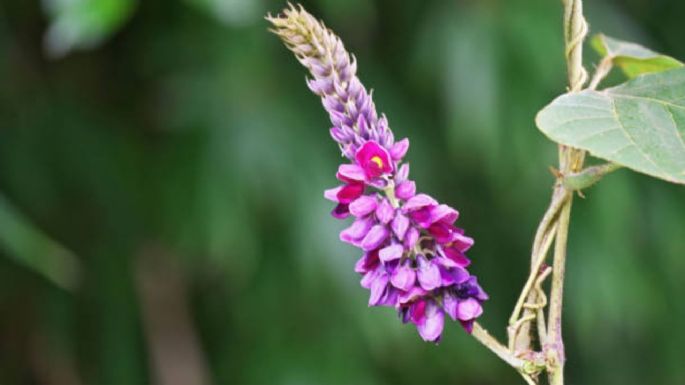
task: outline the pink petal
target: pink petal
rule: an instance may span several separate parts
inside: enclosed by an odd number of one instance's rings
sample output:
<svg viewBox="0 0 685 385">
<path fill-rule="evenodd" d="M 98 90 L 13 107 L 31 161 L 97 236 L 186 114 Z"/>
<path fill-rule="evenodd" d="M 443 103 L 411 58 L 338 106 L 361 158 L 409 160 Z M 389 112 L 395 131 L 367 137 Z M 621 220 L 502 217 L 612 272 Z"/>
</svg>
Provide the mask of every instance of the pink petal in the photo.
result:
<svg viewBox="0 0 685 385">
<path fill-rule="evenodd" d="M 401 209 L 405 212 L 409 212 L 417 210 L 427 206 L 437 205 L 437 201 L 436 201 L 431 197 L 425 194 L 418 194 L 407 200 Z"/>
<path fill-rule="evenodd" d="M 405 155 L 409 147 L 409 140 L 405 138 L 395 143 L 390 149 L 390 154 L 392 158 L 393 159 L 397 161 L 398 160 L 402 159 Z"/>
<path fill-rule="evenodd" d="M 384 225 L 377 224 L 370 229 L 362 241 L 360 245 L 363 250 L 367 251 L 372 250 L 377 248 L 386 240 L 389 235 L 389 231 L 387 229 Z"/>
<path fill-rule="evenodd" d="M 377 200 L 376 196 L 363 195 L 358 198 L 349 204 L 349 212 L 356 217 L 360 217 L 365 216 L 370 213 L 377 209 Z"/>
<path fill-rule="evenodd" d="M 406 200 L 412 198 L 415 194 L 416 190 L 415 181 L 406 180 L 408 181 L 401 182 L 396 188 L 395 192 L 396 196 L 400 199 Z"/>
<path fill-rule="evenodd" d="M 468 299 L 460 301 L 457 310 L 457 318 L 463 321 L 468 321 L 476 318 L 481 315 L 483 311 L 481 305 L 476 299 L 472 298 L 468 298 Z"/>
<path fill-rule="evenodd" d="M 400 244 L 395 244 L 384 248 L 379 251 L 379 259 L 384 262 L 395 260 L 401 258 L 404 252 L 404 247 Z"/>
<path fill-rule="evenodd" d="M 391 225 L 392 229 L 399 241 L 402 241 L 409 226 L 409 219 L 404 215 L 398 212 L 393 220 Z"/>
<path fill-rule="evenodd" d="M 356 164 L 340 164 L 337 175 L 340 180 L 347 182 L 352 181 L 356 181 L 360 182 L 365 180 L 365 174 L 363 168 Z"/>
<path fill-rule="evenodd" d="M 376 209 L 376 216 L 381 223 L 387 224 L 393 219 L 395 211 L 388 199 L 383 199 Z"/>
</svg>

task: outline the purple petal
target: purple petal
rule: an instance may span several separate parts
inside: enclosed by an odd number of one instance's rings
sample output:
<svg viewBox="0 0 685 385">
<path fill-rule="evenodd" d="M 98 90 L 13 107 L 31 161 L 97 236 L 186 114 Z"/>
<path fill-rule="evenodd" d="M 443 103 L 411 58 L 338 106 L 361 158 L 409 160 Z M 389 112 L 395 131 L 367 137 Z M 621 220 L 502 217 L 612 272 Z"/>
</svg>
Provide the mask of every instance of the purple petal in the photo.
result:
<svg viewBox="0 0 685 385">
<path fill-rule="evenodd" d="M 408 218 L 404 215 L 398 212 L 392 222 L 391 226 L 393 231 L 398 239 L 398 240 L 402 241 L 408 228 L 410 223 Z"/>
<path fill-rule="evenodd" d="M 388 199 L 383 199 L 376 209 L 376 216 L 380 222 L 384 224 L 388 224 L 393 218 L 395 211 Z"/>
<path fill-rule="evenodd" d="M 422 288 L 428 291 L 430 291 L 441 286 L 442 282 L 442 278 L 438 266 L 430 261 L 428 261 L 424 256 L 420 255 L 417 257 L 418 267 L 417 272 L 418 280 Z"/>
<path fill-rule="evenodd" d="M 358 217 L 363 217 L 377 209 L 377 197 L 369 195 L 363 195 L 349 204 L 349 211 L 353 216 Z"/>
<path fill-rule="evenodd" d="M 405 155 L 409 147 L 409 140 L 406 138 L 403 139 L 395 143 L 390 149 L 390 154 L 393 159 L 397 161 L 398 160 L 402 159 Z"/>
<path fill-rule="evenodd" d="M 363 168 L 358 165 L 354 164 L 341 164 L 338 169 L 338 177 L 346 181 L 365 181 L 365 173 Z"/>
<path fill-rule="evenodd" d="M 461 320 L 459 321 L 461 325 L 467 333 L 471 334 L 472 332 L 474 321 L 475 320 L 463 321 Z"/>
<path fill-rule="evenodd" d="M 413 249 L 417 242 L 419 238 L 420 234 L 419 230 L 414 227 L 409 227 L 405 235 L 404 243 L 405 249 L 409 250 Z"/>
<path fill-rule="evenodd" d="M 400 166 L 398 171 L 395 176 L 395 181 L 398 185 L 408 179 L 410 168 L 409 163 L 405 163 Z"/>
<path fill-rule="evenodd" d="M 369 289 L 374 281 L 379 277 L 382 272 L 381 273 L 382 268 L 377 268 L 373 270 L 366 273 L 362 278 L 360 282 L 360 285 L 364 288 Z"/>
<path fill-rule="evenodd" d="M 404 252 L 404 247 L 400 244 L 395 244 L 384 248 L 380 250 L 378 254 L 381 261 L 386 262 L 394 260 L 401 258 Z"/>
<path fill-rule="evenodd" d="M 349 203 L 356 199 L 362 195 L 364 190 L 364 184 L 356 182 L 354 182 L 346 185 L 341 188 L 338 192 L 336 197 L 338 202 L 343 203 Z"/>
<path fill-rule="evenodd" d="M 457 308 L 457 318 L 463 321 L 468 321 L 476 318 L 481 315 L 483 311 L 481 305 L 476 299 L 472 298 L 468 298 L 468 299 L 460 301 Z"/>
<path fill-rule="evenodd" d="M 395 193 L 398 198 L 405 200 L 412 198 L 415 194 L 416 190 L 415 182 L 410 180 L 405 180 L 407 181 L 402 182 L 398 185 L 397 185 Z"/>
<path fill-rule="evenodd" d="M 425 313 L 425 321 L 417 326 L 418 331 L 420 335 L 425 341 L 434 342 L 438 342 L 444 327 L 444 311 L 431 301 L 430 301 L 426 307 Z"/>
<path fill-rule="evenodd" d="M 361 248 L 366 251 L 372 250 L 377 248 L 386 240 L 389 235 L 388 229 L 383 225 L 377 224 L 370 229 L 361 242 Z"/>
<path fill-rule="evenodd" d="M 383 306 L 395 307 L 399 296 L 399 291 L 392 286 L 388 285 L 385 291 L 378 304 L 378 305 Z"/>
<path fill-rule="evenodd" d="M 349 140 L 350 139 L 348 135 L 341 129 L 338 127 L 333 126 L 329 131 L 332 138 L 337 142 L 344 142 Z"/>
<path fill-rule="evenodd" d="M 359 259 L 355 265 L 355 272 L 359 273 L 364 274 L 368 272 L 377 268 L 380 262 L 377 251 L 372 251 L 366 253 Z"/>
<path fill-rule="evenodd" d="M 379 275 L 376 279 L 371 282 L 370 291 L 369 306 L 375 306 L 379 304 L 382 297 L 388 285 L 389 280 L 387 274 L 384 273 Z"/>
<path fill-rule="evenodd" d="M 391 281 L 392 285 L 399 289 L 404 291 L 408 291 L 414 286 L 416 279 L 416 274 L 408 262 L 399 266 L 394 272 L 391 277 Z"/>
<path fill-rule="evenodd" d="M 431 209 L 431 218 L 434 223 L 439 221 L 450 225 L 455 222 L 458 218 L 459 214 L 456 210 L 449 206 L 444 204 L 439 205 Z"/>
<path fill-rule="evenodd" d="M 443 297 L 443 303 L 442 301 L 444 311 L 448 314 L 451 319 L 457 321 L 457 310 L 459 302 L 459 299 L 455 296 L 449 291 L 446 291 Z"/>
<path fill-rule="evenodd" d="M 329 200 L 335 202 L 339 202 L 338 197 L 338 193 L 342 190 L 344 186 L 337 186 L 337 187 L 325 190 L 324 193 L 324 197 Z"/>
<path fill-rule="evenodd" d="M 473 246 L 474 242 L 473 238 L 464 235 L 457 232 L 452 233 L 452 242 L 455 248 L 462 252 L 465 252 Z"/>
<path fill-rule="evenodd" d="M 436 205 L 438 203 L 433 198 L 425 194 L 418 194 L 409 199 L 403 206 L 402 209 L 405 213 L 417 210 L 422 208 L 428 206 Z"/>
<path fill-rule="evenodd" d="M 457 265 L 463 267 L 467 267 L 471 262 L 464 254 L 453 247 L 443 247 L 438 250 L 442 250 L 444 256 L 448 259 L 452 261 Z"/>
<path fill-rule="evenodd" d="M 455 284 L 460 284 L 467 281 L 469 277 L 469 273 L 464 269 L 460 267 L 455 267 L 449 268 L 442 266 L 439 267 L 441 276 L 442 286 L 449 286 Z"/>
<path fill-rule="evenodd" d="M 349 205 L 344 203 L 340 203 L 332 210 L 331 215 L 334 217 L 338 219 L 344 219 L 348 217 L 350 213 L 349 206 Z"/>
<path fill-rule="evenodd" d="M 359 240 L 365 237 L 369 232 L 373 223 L 370 218 L 360 218 L 353 222 L 351 226 L 341 231 L 340 236 L 340 240 L 344 242 L 352 244 L 356 246 Z"/>
<path fill-rule="evenodd" d="M 398 305 L 404 305 L 426 295 L 428 293 L 419 286 L 413 286 L 410 290 L 400 294 L 398 300 Z"/>
</svg>

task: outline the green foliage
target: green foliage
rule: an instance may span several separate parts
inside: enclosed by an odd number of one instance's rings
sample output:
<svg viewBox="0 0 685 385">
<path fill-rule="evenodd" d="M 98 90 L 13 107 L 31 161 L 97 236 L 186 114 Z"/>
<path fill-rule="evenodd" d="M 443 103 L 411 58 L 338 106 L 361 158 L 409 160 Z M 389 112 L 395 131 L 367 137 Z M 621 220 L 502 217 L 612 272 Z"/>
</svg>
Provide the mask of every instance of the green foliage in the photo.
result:
<svg viewBox="0 0 685 385">
<path fill-rule="evenodd" d="M 73 253 L 57 243 L 38 229 L 23 215 L 17 211 L 5 197 L 0 195 L 0 248 L 18 263 L 46 278 L 58 286 L 65 289 L 74 289 L 78 282 L 80 270 L 80 265 Z"/>
<path fill-rule="evenodd" d="M 119 30 L 130 16 L 135 6 L 135 0 L 44 0 L 46 11 L 52 20 L 45 36 L 45 48 L 49 54 L 58 57 L 66 54 L 73 50 L 86 49 L 94 47 Z"/>
<path fill-rule="evenodd" d="M 644 75 L 619 86 L 600 91 L 589 90 L 560 96 L 538 114 L 536 122 L 540 130 L 555 142 L 586 150 L 597 157 L 614 162 L 640 172 L 675 183 L 685 184 L 685 68 Z"/>
<path fill-rule="evenodd" d="M 591 41 L 591 45 L 597 52 L 615 65 L 621 68 L 625 75 L 629 78 L 633 78 L 641 74 L 664 71 L 670 69 L 682 67 L 683 63 L 669 56 L 657 53 L 649 49 L 637 44 L 623 41 L 609 37 L 603 34 L 597 34 Z"/>
</svg>

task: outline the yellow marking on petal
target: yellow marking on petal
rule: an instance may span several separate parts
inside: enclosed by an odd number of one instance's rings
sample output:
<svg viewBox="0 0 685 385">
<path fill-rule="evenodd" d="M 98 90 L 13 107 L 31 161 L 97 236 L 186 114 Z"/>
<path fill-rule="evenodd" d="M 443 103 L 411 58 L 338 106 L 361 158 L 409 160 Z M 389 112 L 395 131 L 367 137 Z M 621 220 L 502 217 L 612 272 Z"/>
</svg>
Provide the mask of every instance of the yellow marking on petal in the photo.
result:
<svg viewBox="0 0 685 385">
<path fill-rule="evenodd" d="M 375 163 L 376 163 L 379 168 L 381 168 L 383 167 L 383 163 L 382 159 L 378 156 L 373 156 L 370 160 Z"/>
</svg>

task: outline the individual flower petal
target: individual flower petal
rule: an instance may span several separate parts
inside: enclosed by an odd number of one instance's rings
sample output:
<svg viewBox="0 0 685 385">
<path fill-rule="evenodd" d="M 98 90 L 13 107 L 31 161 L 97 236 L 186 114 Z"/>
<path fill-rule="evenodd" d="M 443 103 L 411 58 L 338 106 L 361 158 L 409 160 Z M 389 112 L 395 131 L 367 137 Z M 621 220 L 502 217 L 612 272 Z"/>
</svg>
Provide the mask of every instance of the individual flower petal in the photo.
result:
<svg viewBox="0 0 685 385">
<path fill-rule="evenodd" d="M 392 285 L 397 288 L 401 290 L 406 291 L 410 290 L 414 286 L 416 279 L 416 273 L 410 265 L 410 261 L 408 260 L 398 267 L 393 273 L 390 280 Z"/>
<path fill-rule="evenodd" d="M 355 181 L 357 182 L 361 182 L 365 180 L 365 170 L 357 164 L 341 164 L 338 169 L 337 178 L 345 182 L 351 182 Z"/>
<path fill-rule="evenodd" d="M 459 320 L 460 323 L 463 328 L 467 333 L 471 334 L 473 329 L 474 320 L 465 321 Z"/>
<path fill-rule="evenodd" d="M 381 261 L 386 262 L 399 259 L 401 258 L 404 252 L 404 247 L 400 244 L 394 244 L 379 250 L 378 254 Z"/>
<path fill-rule="evenodd" d="M 364 238 L 370 230 L 372 228 L 373 222 L 370 218 L 360 218 L 353 222 L 351 226 L 341 231 L 340 235 L 340 239 L 344 242 L 352 244 L 357 245 L 358 241 Z"/>
<path fill-rule="evenodd" d="M 459 214 L 454 208 L 444 204 L 439 204 L 441 205 L 436 206 L 431 209 L 431 219 L 433 223 L 438 222 L 444 223 L 450 225 L 454 223 L 458 218 Z"/>
<path fill-rule="evenodd" d="M 438 223 L 434 223 L 428 227 L 428 231 L 435 239 L 438 243 L 442 244 L 447 243 L 451 241 L 453 237 L 451 227 L 453 226 L 440 222 L 436 222 Z"/>
<path fill-rule="evenodd" d="M 392 222 L 391 227 L 395 235 L 399 241 L 403 240 L 409 226 L 410 222 L 408 218 L 404 215 L 398 211 L 395 216 Z"/>
<path fill-rule="evenodd" d="M 384 198 L 378 205 L 376 209 L 376 216 L 379 221 L 384 224 L 388 224 L 393 218 L 395 213 L 394 209 L 388 200 Z"/>
<path fill-rule="evenodd" d="M 428 228 L 432 224 L 432 220 L 430 214 L 430 207 L 424 207 L 413 211 L 409 213 L 410 218 L 415 222 L 422 228 Z"/>
<path fill-rule="evenodd" d="M 417 325 L 425 322 L 425 317 L 427 302 L 425 299 L 420 299 L 410 305 L 409 309 L 410 317 L 411 321 Z"/>
<path fill-rule="evenodd" d="M 440 249 L 443 256 L 449 259 L 459 266 L 463 267 L 467 267 L 471 262 L 464 254 L 455 248 L 450 246 L 445 246 Z"/>
<path fill-rule="evenodd" d="M 437 205 L 437 201 L 431 197 L 425 194 L 418 194 L 409 199 L 405 203 L 402 207 L 403 212 L 409 212 L 417 210 L 423 208 L 427 206 Z"/>
<path fill-rule="evenodd" d="M 398 185 L 407 180 L 407 179 L 409 175 L 410 167 L 408 163 L 403 163 L 399 168 L 395 176 L 395 183 Z"/>
<path fill-rule="evenodd" d="M 355 272 L 359 273 L 364 274 L 377 268 L 380 262 L 377 250 L 373 250 L 365 253 L 357 262 L 355 265 Z"/>
<path fill-rule="evenodd" d="M 385 290 L 384 294 L 381 297 L 378 303 L 378 306 L 386 306 L 393 307 L 396 305 L 399 295 L 399 291 L 395 288 L 389 285 L 388 285 Z"/>
<path fill-rule="evenodd" d="M 339 202 L 338 197 L 338 193 L 346 186 L 342 185 L 344 186 L 338 186 L 334 188 L 328 189 L 324 191 L 324 197 L 329 200 L 335 202 Z"/>
<path fill-rule="evenodd" d="M 439 268 L 441 279 L 441 286 L 449 286 L 455 284 L 460 284 L 468 280 L 469 274 L 466 270 L 460 267 L 456 267 L 450 268 L 442 266 L 439 266 Z"/>
<path fill-rule="evenodd" d="M 357 217 L 361 217 L 365 216 L 377 209 L 377 197 L 369 195 L 363 195 L 358 198 L 349 204 L 349 211 L 353 216 Z"/>
<path fill-rule="evenodd" d="M 338 202 L 343 203 L 349 203 L 356 199 L 362 195 L 364 190 L 364 184 L 360 183 L 349 183 L 341 188 L 338 192 L 336 196 Z"/>
<path fill-rule="evenodd" d="M 350 213 L 349 206 L 348 204 L 340 203 L 332 210 L 331 215 L 334 217 L 338 219 L 344 219 L 348 217 Z"/>
<path fill-rule="evenodd" d="M 454 247 L 461 252 L 465 252 L 473 246 L 474 242 L 473 238 L 466 236 L 459 232 L 454 232 L 452 236 L 452 240 L 451 241 Z"/>
<path fill-rule="evenodd" d="M 444 311 L 431 300 L 426 306 L 425 313 L 425 321 L 417 325 L 417 329 L 420 335 L 425 341 L 432 342 L 438 342 L 444 327 Z"/>
<path fill-rule="evenodd" d="M 388 229 L 383 225 L 377 224 L 372 227 L 365 236 L 360 245 L 363 250 L 367 251 L 372 250 L 377 248 L 386 240 L 389 235 Z"/>
<path fill-rule="evenodd" d="M 401 160 L 405 155 L 409 147 L 409 140 L 406 138 L 403 139 L 395 143 L 390 149 L 390 154 L 393 160 Z"/>
<path fill-rule="evenodd" d="M 408 291 L 404 292 L 399 295 L 398 300 L 398 306 L 402 306 L 412 302 L 428 294 L 427 292 L 419 286 L 414 286 Z"/>
<path fill-rule="evenodd" d="M 385 293 L 385 291 L 388 285 L 389 279 L 387 274 L 383 273 L 377 276 L 376 279 L 371 282 L 370 291 L 369 306 L 376 306 L 379 304 L 382 297 Z"/>
<path fill-rule="evenodd" d="M 400 199 L 406 200 L 411 198 L 415 195 L 416 189 L 415 182 L 410 180 L 406 180 L 406 181 L 399 183 L 396 188 L 395 191 L 396 196 Z"/>
<path fill-rule="evenodd" d="M 422 288 L 428 291 L 432 290 L 441 286 L 442 282 L 442 278 L 438 266 L 430 261 L 429 261 L 422 255 L 417 255 L 417 277 L 420 284 Z"/>
<path fill-rule="evenodd" d="M 357 163 L 364 171 L 367 179 L 372 179 L 393 171 L 393 166 L 388 151 L 374 141 L 366 141 L 357 151 L 355 155 L 355 159 Z"/>
<path fill-rule="evenodd" d="M 381 266 L 377 268 L 372 270 L 365 273 L 360 282 L 360 285 L 364 288 L 369 289 L 374 281 L 382 274 L 385 274 Z"/>
<path fill-rule="evenodd" d="M 468 299 L 460 301 L 457 308 L 457 318 L 463 321 L 466 321 L 474 319 L 481 315 L 483 310 L 480 304 L 476 299 L 472 298 L 468 298 Z"/>
<path fill-rule="evenodd" d="M 418 230 L 414 227 L 409 227 L 405 235 L 404 243 L 405 249 L 410 250 L 414 248 L 419 238 L 420 234 Z"/>
<path fill-rule="evenodd" d="M 457 321 L 457 310 L 459 303 L 459 299 L 448 290 L 444 293 L 442 303 L 444 311 L 448 314 L 451 319 Z"/>
</svg>

